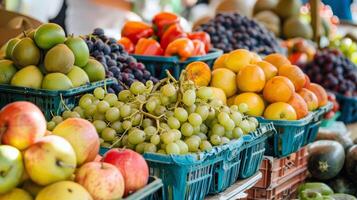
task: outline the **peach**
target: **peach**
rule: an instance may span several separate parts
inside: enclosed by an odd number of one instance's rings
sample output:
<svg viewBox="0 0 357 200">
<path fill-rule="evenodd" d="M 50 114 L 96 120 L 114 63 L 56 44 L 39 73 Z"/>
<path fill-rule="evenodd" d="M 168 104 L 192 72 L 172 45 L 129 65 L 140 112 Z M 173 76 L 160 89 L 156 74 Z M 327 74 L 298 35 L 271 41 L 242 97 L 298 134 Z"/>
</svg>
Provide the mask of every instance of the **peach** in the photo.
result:
<svg viewBox="0 0 357 200">
<path fill-rule="evenodd" d="M 299 119 L 303 118 L 308 115 L 309 110 L 308 109 L 307 103 L 305 101 L 299 94 L 295 93 L 294 93 L 290 100 L 287 103 L 291 105 L 294 109 L 296 113 L 297 117 L 297 119 Z"/>
<path fill-rule="evenodd" d="M 307 105 L 309 111 L 313 111 L 317 109 L 318 107 L 318 99 L 316 95 L 312 92 L 309 90 L 305 88 L 302 88 L 298 93 L 305 101 Z"/>
</svg>

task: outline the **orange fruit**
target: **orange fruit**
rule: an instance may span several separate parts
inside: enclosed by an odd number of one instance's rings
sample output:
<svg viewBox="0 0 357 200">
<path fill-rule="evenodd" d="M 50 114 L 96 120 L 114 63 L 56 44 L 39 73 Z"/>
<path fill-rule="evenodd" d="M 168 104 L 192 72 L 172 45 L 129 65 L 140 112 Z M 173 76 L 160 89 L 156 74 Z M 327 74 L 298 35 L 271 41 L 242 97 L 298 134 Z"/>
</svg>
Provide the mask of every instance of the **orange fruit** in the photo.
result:
<svg viewBox="0 0 357 200">
<path fill-rule="evenodd" d="M 318 84 L 314 83 L 310 83 L 310 85 L 306 88 L 309 90 L 313 92 L 316 96 L 318 100 L 318 107 L 321 107 L 327 104 L 328 102 L 327 94 L 324 88 Z"/>
<path fill-rule="evenodd" d="M 211 77 L 211 71 L 209 67 L 206 63 L 200 61 L 196 61 L 191 63 L 186 66 L 187 77 L 188 79 L 193 81 L 197 86 L 206 86 L 210 83 Z"/>
<path fill-rule="evenodd" d="M 312 92 L 309 90 L 305 88 L 302 88 L 298 93 L 304 100 L 306 103 L 309 111 L 313 111 L 317 109 L 318 107 L 318 99 L 316 95 Z"/>
<path fill-rule="evenodd" d="M 251 52 L 252 56 L 252 58 L 250 62 L 250 64 L 255 64 L 260 61 L 262 61 L 261 57 L 256 53 L 255 52 Z"/>
<path fill-rule="evenodd" d="M 225 65 L 225 61 L 228 56 L 228 53 L 226 53 L 222 55 L 215 60 L 213 67 L 213 69 L 221 68 L 225 68 L 226 67 Z"/>
<path fill-rule="evenodd" d="M 280 67 L 278 71 L 279 76 L 284 76 L 290 79 L 293 83 L 295 87 L 295 90 L 298 91 L 302 88 L 303 88 L 306 82 L 305 74 L 303 72 L 298 66 L 292 65 L 284 65 Z"/>
<path fill-rule="evenodd" d="M 270 54 L 264 58 L 264 61 L 266 61 L 270 63 L 276 67 L 278 69 L 282 66 L 284 65 L 291 64 L 289 60 L 284 56 L 280 54 L 276 53 L 272 53 L 274 54 Z"/>
<path fill-rule="evenodd" d="M 223 90 L 219 88 L 213 87 L 208 87 L 212 90 L 214 98 L 222 101 L 223 104 L 227 104 L 227 99 L 225 94 Z"/>
<path fill-rule="evenodd" d="M 249 64 L 253 56 L 248 50 L 242 49 L 238 49 L 231 52 L 230 52 L 225 60 L 225 67 L 237 73 L 239 70 L 243 68 Z"/>
<path fill-rule="evenodd" d="M 294 109 L 296 113 L 297 117 L 297 119 L 299 119 L 303 118 L 308 115 L 309 110 L 308 109 L 307 103 L 305 101 L 299 94 L 295 93 L 293 95 L 287 103 L 291 105 Z"/>
<path fill-rule="evenodd" d="M 282 76 L 275 76 L 267 82 L 264 88 L 263 92 L 263 96 L 265 100 L 271 103 L 278 102 L 288 102 L 292 96 L 294 94 L 295 90 L 293 83 L 287 78 Z"/>
<path fill-rule="evenodd" d="M 212 77 L 210 85 L 210 86 L 222 89 L 225 93 L 227 98 L 232 96 L 233 95 L 237 92 L 236 78 L 236 74 L 232 71 L 228 69 L 224 68 L 219 68 L 212 71 Z"/>
<path fill-rule="evenodd" d="M 266 80 L 269 80 L 278 74 L 278 71 L 276 67 L 268 62 L 264 61 L 259 61 L 255 64 L 258 66 L 264 71 L 265 76 Z"/>
<path fill-rule="evenodd" d="M 239 90 L 243 92 L 259 92 L 264 88 L 265 82 L 265 76 L 264 72 L 259 66 L 250 64 L 240 70 L 237 75 L 237 85 Z"/>
<path fill-rule="evenodd" d="M 248 105 L 248 110 L 246 114 L 253 116 L 262 116 L 263 113 L 265 108 L 265 103 L 264 101 L 258 94 L 250 92 L 245 92 L 247 93 L 242 93 L 236 96 L 234 100 L 234 104 L 239 106 L 242 103 L 244 103 Z"/>
<path fill-rule="evenodd" d="M 307 88 L 309 86 L 311 82 L 310 83 L 310 79 L 305 73 L 305 83 L 304 88 Z"/>
<path fill-rule="evenodd" d="M 275 102 L 277 103 L 270 104 L 266 109 L 264 113 L 264 118 L 271 120 L 296 120 L 297 118 L 296 112 L 292 106 L 287 103 L 281 102 Z"/>
</svg>

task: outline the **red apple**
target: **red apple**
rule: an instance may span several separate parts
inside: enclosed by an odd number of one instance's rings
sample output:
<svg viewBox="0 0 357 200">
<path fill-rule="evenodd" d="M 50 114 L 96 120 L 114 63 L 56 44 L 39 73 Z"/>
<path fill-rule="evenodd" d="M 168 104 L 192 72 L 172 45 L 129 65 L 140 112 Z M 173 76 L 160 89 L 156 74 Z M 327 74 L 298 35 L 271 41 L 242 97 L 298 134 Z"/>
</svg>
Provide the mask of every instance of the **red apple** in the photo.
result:
<svg viewBox="0 0 357 200">
<path fill-rule="evenodd" d="M 147 184 L 149 176 L 149 169 L 147 164 L 143 157 L 139 154 L 134 151 L 127 149 L 110 149 L 103 157 L 103 161 L 115 165 L 119 169 L 122 174 L 124 178 L 125 184 L 125 189 L 124 196 L 126 196 L 145 186 Z"/>
<path fill-rule="evenodd" d="M 44 116 L 40 109 L 35 105 L 29 102 L 21 101 L 17 102 L 11 103 L 2 108 L 0 112 L 0 136 L 2 144 L 7 144 L 15 147 L 20 150 L 24 150 L 25 149 L 36 142 L 40 138 L 44 136 L 46 131 L 46 121 Z"/>
<path fill-rule="evenodd" d="M 113 165 L 108 163 L 100 162 L 88 162 L 81 166 L 77 172 L 76 175 L 75 181 L 83 186 L 92 196 L 96 200 L 100 200 L 119 199 L 123 196 L 124 192 L 124 180 L 122 175 L 120 171 Z"/>
<path fill-rule="evenodd" d="M 96 157 L 99 151 L 100 143 L 98 135 L 94 126 L 88 121 L 83 119 L 77 118 L 69 118 L 57 125 L 52 132 L 55 135 L 61 136 L 71 143 L 72 146 L 76 153 L 77 163 L 78 166 L 87 162 L 93 161 Z"/>
</svg>

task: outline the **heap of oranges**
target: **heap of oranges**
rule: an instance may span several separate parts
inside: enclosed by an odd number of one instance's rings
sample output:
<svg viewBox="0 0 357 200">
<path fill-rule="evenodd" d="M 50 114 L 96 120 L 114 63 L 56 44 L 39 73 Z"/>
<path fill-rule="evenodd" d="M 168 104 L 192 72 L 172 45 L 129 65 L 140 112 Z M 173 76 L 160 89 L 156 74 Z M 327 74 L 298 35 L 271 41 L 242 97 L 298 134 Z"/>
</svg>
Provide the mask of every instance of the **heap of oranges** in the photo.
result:
<svg viewBox="0 0 357 200">
<path fill-rule="evenodd" d="M 210 86 L 218 90 L 222 90 L 226 96 L 228 105 L 239 105 L 244 102 L 249 108 L 247 114 L 254 116 L 262 116 L 267 119 L 276 120 L 295 120 L 303 118 L 307 116 L 309 111 L 313 111 L 327 104 L 328 101 L 326 91 L 319 85 L 315 83 L 311 83 L 309 78 L 298 66 L 292 65 L 288 59 L 282 55 L 278 54 L 271 54 L 262 59 L 256 54 L 244 49 L 239 49 L 228 53 L 224 54 L 215 61 L 211 75 L 207 75 L 207 68 L 199 67 L 202 76 L 195 78 L 200 80 L 199 85 L 208 85 L 208 81 Z"/>
</svg>

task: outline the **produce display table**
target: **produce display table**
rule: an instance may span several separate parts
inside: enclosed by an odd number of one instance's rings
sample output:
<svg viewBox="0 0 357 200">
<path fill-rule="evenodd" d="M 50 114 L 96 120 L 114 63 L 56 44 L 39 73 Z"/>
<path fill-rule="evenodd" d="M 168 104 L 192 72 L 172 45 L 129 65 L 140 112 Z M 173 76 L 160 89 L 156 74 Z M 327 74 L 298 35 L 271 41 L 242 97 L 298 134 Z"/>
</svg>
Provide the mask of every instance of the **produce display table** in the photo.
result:
<svg viewBox="0 0 357 200">
<path fill-rule="evenodd" d="M 244 192 L 253 187 L 262 177 L 262 176 L 261 172 L 257 172 L 256 174 L 249 178 L 242 180 L 238 181 L 234 184 L 228 188 L 223 192 L 213 196 L 208 196 L 204 199 L 207 200 L 226 200 L 246 198 L 247 195 Z"/>
</svg>

